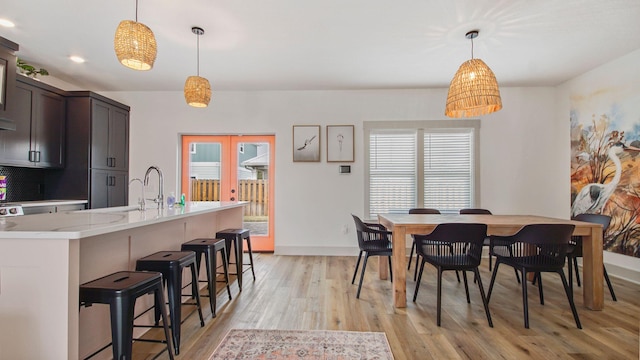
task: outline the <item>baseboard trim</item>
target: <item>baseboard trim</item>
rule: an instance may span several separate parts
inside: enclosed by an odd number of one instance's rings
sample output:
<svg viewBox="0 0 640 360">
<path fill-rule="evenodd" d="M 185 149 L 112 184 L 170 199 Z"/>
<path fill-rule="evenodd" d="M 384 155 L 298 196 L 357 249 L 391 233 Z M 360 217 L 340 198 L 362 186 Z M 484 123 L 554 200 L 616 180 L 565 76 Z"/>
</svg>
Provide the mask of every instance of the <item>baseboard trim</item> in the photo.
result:
<svg viewBox="0 0 640 360">
<path fill-rule="evenodd" d="M 610 263 L 605 263 L 606 270 L 609 276 L 631 282 L 636 284 L 640 284 L 640 272 Z M 582 262 L 579 262 L 580 269 L 582 269 Z"/>
</svg>

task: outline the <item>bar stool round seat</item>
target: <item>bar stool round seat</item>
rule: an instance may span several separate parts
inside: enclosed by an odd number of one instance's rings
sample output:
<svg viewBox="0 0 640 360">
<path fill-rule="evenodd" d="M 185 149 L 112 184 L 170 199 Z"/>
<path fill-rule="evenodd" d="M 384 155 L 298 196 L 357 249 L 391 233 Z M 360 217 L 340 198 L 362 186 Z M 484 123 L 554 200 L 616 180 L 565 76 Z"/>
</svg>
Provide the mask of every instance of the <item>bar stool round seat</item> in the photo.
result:
<svg viewBox="0 0 640 360">
<path fill-rule="evenodd" d="M 136 270 L 141 271 L 154 271 L 162 273 L 168 295 L 170 326 L 173 339 L 173 343 L 176 355 L 179 354 L 182 321 L 181 312 L 182 305 L 195 305 L 200 318 L 201 327 L 205 326 L 201 309 L 198 291 L 196 264 L 196 257 L 194 251 L 160 251 L 137 260 L 136 265 Z M 184 267 L 190 267 L 192 279 L 191 284 L 192 293 L 190 296 L 195 299 L 196 303 L 182 303 L 182 275 Z M 156 302 L 155 307 L 156 323 L 159 315 L 159 309 L 164 307 L 164 304 L 160 304 Z"/>
<path fill-rule="evenodd" d="M 196 255 L 196 268 L 199 277 L 202 256 L 204 255 L 205 260 L 207 280 L 198 280 L 201 282 L 207 282 L 208 286 L 208 296 L 210 299 L 210 305 L 212 317 L 216 317 L 216 304 L 217 300 L 216 289 L 217 255 L 219 251 L 221 255 L 224 278 L 223 282 L 225 282 L 229 299 L 232 300 L 229 283 L 228 268 L 228 261 L 226 249 L 226 241 L 223 239 L 199 238 L 182 244 L 181 249 L 184 251 L 193 251 Z"/>
<path fill-rule="evenodd" d="M 237 275 L 239 289 L 242 290 L 242 274 L 250 269 L 252 273 L 253 279 L 255 282 L 255 276 L 253 259 L 251 246 L 250 231 L 247 229 L 239 229 L 229 228 L 216 232 L 216 238 L 222 238 L 226 240 L 227 253 L 229 261 L 229 264 L 231 264 L 230 256 L 231 248 L 233 248 L 235 257 L 236 273 L 230 273 L 236 275 Z M 243 266 L 243 240 L 246 240 L 250 264 Z"/>
<path fill-rule="evenodd" d="M 165 340 L 133 339 L 134 315 L 135 299 L 153 292 L 156 303 L 165 304 L 161 272 L 120 271 L 82 284 L 79 288 L 79 297 L 80 305 L 87 307 L 93 304 L 108 304 L 110 308 L 113 359 L 132 359 L 132 340 L 149 341 L 166 343 L 170 360 L 174 358 L 170 347 L 171 342 L 169 332 L 166 310 L 164 306 L 160 307 L 160 312 L 164 330 Z M 88 357 L 92 357 L 109 346 L 108 344 Z"/>
</svg>

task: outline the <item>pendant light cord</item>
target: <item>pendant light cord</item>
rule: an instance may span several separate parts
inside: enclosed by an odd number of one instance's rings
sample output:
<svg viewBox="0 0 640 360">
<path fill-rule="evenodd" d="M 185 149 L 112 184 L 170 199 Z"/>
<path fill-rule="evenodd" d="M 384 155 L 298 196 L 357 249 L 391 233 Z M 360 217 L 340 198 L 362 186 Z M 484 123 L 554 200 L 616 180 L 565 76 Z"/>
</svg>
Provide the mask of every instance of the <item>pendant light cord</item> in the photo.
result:
<svg viewBox="0 0 640 360">
<path fill-rule="evenodd" d="M 199 76 L 199 39 L 200 35 L 198 33 L 197 35 L 197 76 Z"/>
<path fill-rule="evenodd" d="M 474 37 L 471 37 L 471 59 L 475 58 L 474 57 L 474 43 L 473 41 Z"/>
<path fill-rule="evenodd" d="M 138 22 L 138 0 L 136 0 L 136 5 L 135 18 L 135 22 Z"/>
</svg>

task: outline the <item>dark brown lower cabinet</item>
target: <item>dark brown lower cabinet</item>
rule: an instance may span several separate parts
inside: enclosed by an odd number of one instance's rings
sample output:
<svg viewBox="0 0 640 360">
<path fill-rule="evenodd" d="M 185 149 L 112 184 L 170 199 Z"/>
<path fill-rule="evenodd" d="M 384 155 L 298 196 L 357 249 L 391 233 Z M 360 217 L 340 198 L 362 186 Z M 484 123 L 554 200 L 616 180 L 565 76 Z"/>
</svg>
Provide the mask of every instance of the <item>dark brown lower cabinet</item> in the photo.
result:
<svg viewBox="0 0 640 360">
<path fill-rule="evenodd" d="M 128 172 L 93 169 L 91 171 L 90 198 L 89 207 L 92 209 L 127 205 L 128 201 Z"/>
</svg>

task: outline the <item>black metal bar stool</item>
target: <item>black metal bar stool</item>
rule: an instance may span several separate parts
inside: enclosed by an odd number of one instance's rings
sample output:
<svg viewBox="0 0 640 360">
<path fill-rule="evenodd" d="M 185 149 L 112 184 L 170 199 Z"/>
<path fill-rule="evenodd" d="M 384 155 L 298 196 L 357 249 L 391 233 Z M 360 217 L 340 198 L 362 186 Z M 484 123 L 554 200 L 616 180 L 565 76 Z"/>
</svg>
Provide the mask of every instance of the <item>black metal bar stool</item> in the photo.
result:
<svg viewBox="0 0 640 360">
<path fill-rule="evenodd" d="M 216 288 L 217 256 L 217 252 L 221 252 L 222 265 L 224 272 L 224 281 L 226 284 L 229 300 L 232 300 L 229 283 L 228 268 L 228 261 L 226 249 L 226 241 L 222 239 L 199 238 L 182 244 L 181 249 L 184 251 L 193 251 L 196 255 L 196 267 L 199 276 L 202 256 L 204 254 L 206 268 L 207 280 L 199 280 L 199 281 L 208 283 L 208 296 L 210 299 L 210 305 L 212 313 L 212 317 L 216 317 Z"/>
<path fill-rule="evenodd" d="M 165 336 L 165 340 L 139 339 L 133 339 L 134 315 L 134 307 L 137 298 L 154 292 L 155 303 L 165 304 L 161 273 L 157 272 L 121 271 L 80 285 L 79 292 L 80 305 L 87 307 L 95 303 L 108 304 L 110 308 L 112 342 L 92 354 L 88 358 L 92 357 L 112 345 L 113 359 L 132 359 L 132 340 L 165 343 L 170 359 L 174 359 L 170 346 L 169 326 L 165 307 L 161 305 L 160 310 Z"/>
<path fill-rule="evenodd" d="M 222 238 L 226 240 L 227 253 L 229 261 L 229 264 L 233 264 L 230 261 L 230 253 L 233 241 L 234 256 L 235 254 L 236 273 L 238 281 L 239 289 L 242 290 L 242 273 L 251 269 L 254 281 L 255 281 L 255 275 L 254 271 L 250 237 L 250 231 L 247 229 L 226 229 L 216 233 L 216 238 Z M 247 243 L 247 245 L 250 262 L 246 269 L 244 268 L 243 261 L 243 238 Z"/>
<path fill-rule="evenodd" d="M 183 269 L 187 266 L 191 268 L 192 282 L 192 292 L 191 296 L 196 299 L 196 304 L 190 303 L 186 303 L 183 305 L 196 305 L 202 327 L 205 326 L 200 304 L 200 298 L 198 292 L 196 264 L 196 257 L 194 251 L 161 251 L 139 259 L 136 263 L 136 270 L 156 271 L 162 273 L 163 277 L 165 281 L 168 294 L 170 325 L 172 331 L 175 354 L 179 354 L 181 328 L 182 284 L 182 277 Z M 158 319 L 159 308 L 163 308 L 164 304 L 155 303 L 156 323 Z"/>
</svg>

